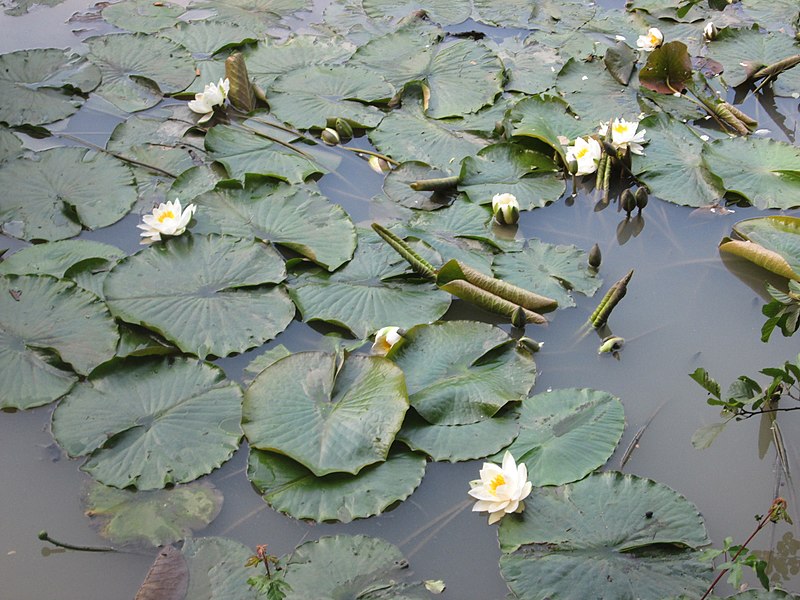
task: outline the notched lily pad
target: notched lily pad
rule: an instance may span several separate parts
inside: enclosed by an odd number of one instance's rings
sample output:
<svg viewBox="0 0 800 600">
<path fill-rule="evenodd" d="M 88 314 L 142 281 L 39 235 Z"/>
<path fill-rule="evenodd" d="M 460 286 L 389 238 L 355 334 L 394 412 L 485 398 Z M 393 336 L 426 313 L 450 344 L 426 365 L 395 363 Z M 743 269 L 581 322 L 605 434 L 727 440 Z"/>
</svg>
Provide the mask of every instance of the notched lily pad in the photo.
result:
<svg viewBox="0 0 800 600">
<path fill-rule="evenodd" d="M 759 217 L 738 222 L 732 230 L 745 241 L 724 238 L 720 244 L 720 250 L 740 256 L 770 271 L 787 278 L 800 281 L 800 218 L 781 215 L 779 216 Z"/>
</svg>

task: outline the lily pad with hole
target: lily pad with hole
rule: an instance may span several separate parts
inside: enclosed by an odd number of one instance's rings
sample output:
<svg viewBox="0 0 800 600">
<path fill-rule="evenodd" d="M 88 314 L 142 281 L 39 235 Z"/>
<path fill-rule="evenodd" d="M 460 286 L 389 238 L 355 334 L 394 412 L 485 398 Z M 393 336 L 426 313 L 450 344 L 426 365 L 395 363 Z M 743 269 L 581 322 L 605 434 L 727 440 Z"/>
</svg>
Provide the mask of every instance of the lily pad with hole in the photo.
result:
<svg viewBox="0 0 800 600">
<path fill-rule="evenodd" d="M 102 363 L 112 358 L 119 338 L 117 328 L 106 307 L 95 295 L 77 287 L 74 283 L 57 279 L 48 275 L 35 276 L 21 275 L 0 276 L 0 388 L 0 408 L 29 408 L 49 403 L 68 392 L 77 380 L 75 373 L 86 375 Z"/>
<path fill-rule="evenodd" d="M 555 488 L 537 488 L 525 501 L 526 508 L 521 515 L 512 515 L 502 520 L 498 534 L 503 555 L 500 560 L 501 574 L 514 594 L 522 600 L 546 599 L 581 600 L 592 597 L 657 600 L 682 594 L 698 598 L 707 589 L 712 570 L 708 562 L 701 562 L 696 549 L 709 543 L 702 517 L 694 505 L 669 487 L 650 480 L 613 472 L 592 475 L 578 482 Z"/>
<path fill-rule="evenodd" d="M 298 519 L 311 519 L 318 522 L 335 521 L 346 523 L 358 518 L 365 518 L 381 513 L 390 506 L 406 499 L 420 483 L 425 472 L 426 462 L 424 456 L 411 452 L 394 452 L 389 454 L 386 461 L 365 467 L 356 475 L 344 473 L 334 473 L 318 477 L 300 463 L 279 454 L 252 449 L 248 465 L 248 477 L 272 508 Z"/>
<path fill-rule="evenodd" d="M 104 20 L 120 29 L 140 33 L 151 34 L 163 29 L 174 26 L 179 16 L 184 13 L 186 9 L 180 5 L 169 2 L 152 2 L 152 0 L 127 0 L 115 3 L 106 6 L 102 11 L 102 16 Z"/>
<path fill-rule="evenodd" d="M 162 243 L 158 243 L 120 262 L 106 278 L 104 292 L 110 311 L 121 320 L 151 329 L 177 345 L 181 350 L 205 357 L 212 355 L 221 357 L 261 345 L 285 329 L 294 317 L 295 309 L 285 291 L 274 285 L 285 278 L 283 261 L 276 251 L 261 243 L 227 236 L 193 236 L 185 234 Z"/>
<path fill-rule="evenodd" d="M 391 445 L 408 408 L 408 398 L 402 371 L 388 360 L 375 356 L 351 355 L 343 360 L 340 356 L 319 352 L 301 352 L 277 361 L 259 374 L 245 393 L 243 427 L 251 447 L 283 454 L 299 462 L 318 477 L 332 473 L 358 474 L 365 466 L 386 460 Z"/>
<path fill-rule="evenodd" d="M 263 178 L 249 178 L 244 188 L 234 186 L 221 186 L 194 199 L 198 209 L 196 213 L 197 225 L 194 231 L 201 233 L 217 233 L 260 240 L 282 245 L 304 256 L 331 271 L 335 270 L 352 257 L 356 246 L 356 230 L 347 214 L 338 204 L 333 204 L 317 191 L 316 186 L 290 185 Z"/>
<path fill-rule="evenodd" d="M 47 124 L 68 117 L 77 111 L 84 101 L 83 95 L 93 90 L 101 83 L 101 71 L 82 56 L 58 49 L 32 49 L 0 55 L 0 121 L 10 126 Z"/>
<path fill-rule="evenodd" d="M 320 320 L 344 327 L 363 339 L 383 327 L 390 325 L 407 328 L 417 324 L 437 321 L 450 307 L 450 295 L 439 290 L 431 282 L 420 282 L 417 277 L 403 277 L 411 270 L 407 262 L 373 233 L 361 230 L 358 245 L 352 260 L 334 273 L 312 270 L 299 273 L 289 281 L 289 293 L 306 321 Z"/>
<path fill-rule="evenodd" d="M 724 238 L 720 244 L 720 250 L 740 256 L 781 276 L 800 281 L 800 218 L 782 215 L 745 219 L 734 225 L 733 231 L 745 241 Z"/>
<path fill-rule="evenodd" d="M 401 343 L 392 348 L 387 356 L 405 372 L 410 404 L 428 422 L 439 425 L 465 425 L 489 419 L 509 402 L 519 402 L 526 398 L 536 379 L 536 369 L 532 354 L 519 346 L 502 330 L 489 324 L 472 321 L 451 321 L 414 327 L 405 334 Z"/>
<path fill-rule="evenodd" d="M 595 122 L 578 119 L 568 112 L 568 106 L 562 100 L 548 96 L 534 96 L 522 100 L 515 105 L 510 114 L 513 136 L 521 136 L 538 140 L 549 146 L 559 154 L 562 160 L 566 163 L 564 148 L 559 140 L 560 136 L 571 140 L 592 133 L 596 130 L 597 126 Z"/>
<path fill-rule="evenodd" d="M 136 34 L 112 34 L 86 39 L 89 50 L 88 58 L 102 71 L 102 82 L 95 92 L 122 110 L 132 112 L 143 110 L 154 106 L 161 101 L 163 95 L 182 91 L 190 85 L 195 78 L 194 63 L 188 51 L 167 39 L 156 35 Z"/>
<path fill-rule="evenodd" d="M 520 410 L 519 422 L 521 427 L 519 435 L 507 449 L 518 461 L 527 464 L 528 477 L 535 487 L 558 485 L 579 480 L 606 463 L 614 451 L 623 433 L 625 419 L 622 404 L 619 399 L 608 393 L 595 390 L 570 388 L 537 394 L 523 401 Z"/>
<path fill-rule="evenodd" d="M 220 537 L 188 538 L 184 543 L 181 551 L 189 566 L 189 583 L 185 598 L 204 600 L 258 600 L 258 593 L 247 584 L 247 580 L 255 571 L 245 565 L 252 554 L 251 550 L 239 542 L 231 539 Z"/>
<path fill-rule="evenodd" d="M 159 546 L 170 544 L 190 536 L 193 531 L 202 529 L 215 519 L 221 510 L 223 499 L 222 493 L 210 483 L 194 483 L 161 490 L 145 491 L 120 490 L 93 481 L 82 493 L 81 502 L 86 515 L 100 535 L 117 545 L 144 544 Z"/>
<path fill-rule="evenodd" d="M 131 486 L 141 490 L 159 489 L 173 483 L 186 483 L 210 472 L 228 460 L 239 446 L 242 394 L 238 385 L 225 379 L 222 370 L 210 364 L 191 359 L 170 357 L 153 359 L 126 359 L 94 372 L 90 378 L 76 386 L 54 411 L 52 421 L 53 436 L 70 457 L 87 457 L 81 468 L 101 483 L 122 489 Z"/>
<path fill-rule="evenodd" d="M 520 252 L 508 252 L 494 256 L 493 271 L 498 278 L 541 295 L 557 300 L 560 308 L 576 306 L 571 292 L 577 292 L 592 297 L 602 284 L 602 279 L 588 267 L 586 253 L 573 245 L 554 245 L 531 238 Z"/>
<path fill-rule="evenodd" d="M 731 138 L 718 140 L 706 145 L 701 156 L 710 171 L 716 176 L 720 178 L 725 189 L 743 197 L 757 208 L 776 208 L 785 209 L 800 206 L 800 149 L 793 145 L 765 138 Z"/>
</svg>

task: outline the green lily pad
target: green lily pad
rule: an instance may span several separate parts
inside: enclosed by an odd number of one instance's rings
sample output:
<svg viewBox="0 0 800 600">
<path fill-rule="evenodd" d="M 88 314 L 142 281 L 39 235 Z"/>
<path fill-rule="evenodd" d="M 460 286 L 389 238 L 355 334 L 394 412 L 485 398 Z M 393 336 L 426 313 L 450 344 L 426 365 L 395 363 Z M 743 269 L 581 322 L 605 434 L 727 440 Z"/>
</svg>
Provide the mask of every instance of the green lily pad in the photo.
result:
<svg viewBox="0 0 800 600">
<path fill-rule="evenodd" d="M 275 25 L 283 17 L 308 8 L 306 0 L 203 0 L 191 3 L 191 8 L 210 10 L 214 12 L 214 20 L 237 23 L 256 23 L 262 30 Z"/>
<path fill-rule="evenodd" d="M 445 177 L 444 173 L 421 162 L 416 161 L 403 163 L 398 167 L 387 174 L 383 187 L 384 192 L 389 199 L 405 207 L 420 210 L 437 210 L 451 203 L 453 199 L 453 193 L 418 191 L 411 188 L 410 184 L 419 180 Z"/>
<path fill-rule="evenodd" d="M 374 39 L 358 49 L 351 58 L 351 63 L 373 69 L 399 89 L 412 82 L 422 82 L 430 92 L 424 109 L 428 116 L 435 118 L 444 118 L 474 112 L 491 103 L 502 90 L 503 67 L 499 59 L 484 45 L 469 40 L 441 43 L 441 32 L 432 26 L 411 24 L 400 29 L 396 32 Z"/>
<path fill-rule="evenodd" d="M 483 149 L 475 157 L 466 157 L 463 162 L 459 179 L 458 190 L 466 193 L 473 202 L 480 204 L 490 204 L 494 195 L 500 193 L 510 193 L 516 196 L 522 210 L 530 210 L 545 206 L 559 199 L 565 190 L 566 184 L 560 176 L 560 170 L 550 157 L 513 143 L 493 144 Z"/>
<path fill-rule="evenodd" d="M 253 552 L 242 544 L 234 540 L 220 537 L 206 537 L 204 538 L 190 538 L 185 541 L 181 551 L 189 565 L 189 586 L 184 598 L 202 600 L 258 600 L 259 596 L 255 590 L 248 585 L 247 580 L 255 572 L 245 565 Z"/>
<path fill-rule="evenodd" d="M 742 600 L 796 600 L 800 597 L 777 588 L 769 590 L 752 589 L 727 597 L 731 599 Z"/>
<path fill-rule="evenodd" d="M 790 208 L 800 206 L 800 148 L 786 143 L 764 138 L 731 138 L 714 141 L 704 147 L 702 157 L 711 172 L 722 180 L 725 189 L 742 196 L 758 208 Z"/>
<path fill-rule="evenodd" d="M 624 412 L 620 400 L 608 393 L 589 389 L 579 389 L 571 388 L 538 394 L 523 401 L 520 411 L 520 433 L 514 442 L 507 448 L 518 461 L 527 465 L 529 479 L 535 487 L 558 485 L 579 480 L 605 463 L 613 453 L 622 435 L 624 427 Z"/>
<path fill-rule="evenodd" d="M 142 492 L 116 489 L 93 481 L 84 491 L 81 500 L 85 512 L 100 535 L 114 543 L 123 545 L 143 543 L 159 547 L 189 537 L 194 530 L 202 529 L 215 519 L 222 507 L 223 497 L 221 492 L 210 483 L 197 483 L 160 490 Z"/>
<path fill-rule="evenodd" d="M 46 124 L 63 119 L 75 113 L 85 100 L 80 93 L 87 93 L 93 90 L 101 83 L 101 71 L 83 57 L 57 49 L 33 49 L 0 55 L 0 121 L 10 126 Z"/>
<path fill-rule="evenodd" d="M 451 321 L 414 327 L 403 336 L 403 342 L 392 348 L 388 355 L 404 372 L 411 406 L 429 423 L 440 425 L 465 425 L 489 419 L 509 402 L 518 402 L 526 398 L 536 379 L 535 363 L 530 352 L 517 346 L 505 332 L 489 324 L 470 321 Z"/>
<path fill-rule="evenodd" d="M 439 169 L 449 174 L 457 174 L 462 159 L 475 153 L 488 144 L 486 140 L 462 129 L 461 120 L 435 120 L 428 117 L 423 110 L 422 95 L 419 88 L 409 88 L 403 95 L 403 107 L 386 115 L 378 127 L 368 133 L 369 138 L 379 151 L 401 162 L 420 161 Z"/>
<path fill-rule="evenodd" d="M 394 87 L 386 82 L 378 73 L 367 69 L 351 66 L 334 65 L 330 66 L 312 66 L 296 70 L 281 76 L 272 83 L 269 90 L 269 102 L 271 110 L 279 119 L 299 129 L 324 128 L 329 120 L 341 118 L 358 128 L 374 128 L 381 120 L 384 114 L 379 109 L 366 103 L 380 101 L 386 101 L 394 95 Z"/>
<path fill-rule="evenodd" d="M 11 191 L 0 197 L 0 219 L 6 232 L 27 240 L 58 240 L 78 235 L 83 228 L 96 229 L 110 225 L 126 215 L 136 201 L 136 194 L 132 172 L 123 162 L 106 154 L 89 155 L 86 150 L 77 148 L 55 148 L 37 153 L 35 160 L 20 157 L 0 166 L 0 187 Z"/>
<path fill-rule="evenodd" d="M 342 362 L 336 355 L 319 352 L 304 352 L 295 354 L 278 361 L 260 373 L 245 393 L 243 427 L 251 446 L 284 454 L 302 464 L 318 476 L 334 473 L 357 473 L 368 465 L 386 460 L 388 452 L 408 407 L 408 401 L 403 374 L 393 363 L 381 357 L 351 355 Z M 297 436 L 298 427 L 302 429 L 303 435 Z"/>
<path fill-rule="evenodd" d="M 491 0 L 473 0 L 473 20 L 498 27 L 506 27 L 526 29 L 532 16 L 537 8 L 526 0 L 506 0 L 502 2 L 495 2 Z"/>
<path fill-rule="evenodd" d="M 249 178 L 244 188 L 220 187 L 193 200 L 197 205 L 195 233 L 219 233 L 245 238 L 253 238 L 282 245 L 333 271 L 352 258 L 356 245 L 356 235 L 355 228 L 347 214 L 338 204 L 331 203 L 313 187 L 300 185 L 293 186 L 267 179 Z"/>
<path fill-rule="evenodd" d="M 371 232 L 360 231 L 358 246 L 352 260 L 333 274 L 315 270 L 300 273 L 289 282 L 289 293 L 306 321 L 323 320 L 350 329 L 354 334 L 362 339 L 386 325 L 408 328 L 418 323 L 435 321 L 445 313 L 450 304 L 450 295 L 440 291 L 431 283 L 421 283 L 415 280 L 410 281 L 399 277 L 411 269 L 408 264 L 390 247 Z"/>
<path fill-rule="evenodd" d="M 656 600 L 683 594 L 698 598 L 707 589 L 712 566 L 699 560 L 695 549 L 709 543 L 702 519 L 695 506 L 667 486 L 642 478 L 611 472 L 590 476 L 578 482 L 555 488 L 537 488 L 525 502 L 526 508 L 522 515 L 503 518 L 498 534 L 503 555 L 500 561 L 501 574 L 514 594 L 522 600 L 553 598 L 582 600 L 592 597 Z"/>
<path fill-rule="evenodd" d="M 27 14 L 34 8 L 41 6 L 56 6 L 65 0 L 9 0 L 8 2 L 4 2 L 3 6 L 7 7 L 4 11 L 4 13 L 10 16 L 19 16 Z"/>
<path fill-rule="evenodd" d="M 719 249 L 741 256 L 760 266 L 787 278 L 800 281 L 800 217 L 778 215 L 743 220 L 734 225 L 733 229 L 745 242 L 724 238 Z"/>
<path fill-rule="evenodd" d="M 159 489 L 170 483 L 186 483 L 208 473 L 230 459 L 239 444 L 242 394 L 238 385 L 225 379 L 222 369 L 196 360 L 170 357 L 144 360 L 127 359 L 94 372 L 90 378 L 76 386 L 53 412 L 52 429 L 54 438 L 70 457 L 87 456 L 81 468 L 103 484 L 119 488 L 133 486 L 140 490 Z"/>
<path fill-rule="evenodd" d="M 238 127 L 226 125 L 216 125 L 205 135 L 205 146 L 211 158 L 223 165 L 231 177 L 242 180 L 249 174 L 259 174 L 283 180 L 292 183 L 301 183 L 314 174 L 327 172 L 326 168 L 315 161 L 299 143 L 296 152 L 279 143 Z"/>
<path fill-rule="evenodd" d="M 454 462 L 478 459 L 494 454 L 511 443 L 520 431 L 518 407 L 514 406 L 506 410 L 501 410 L 491 418 L 465 425 L 433 425 L 410 410 L 396 439 L 404 443 L 413 450 L 423 452 L 436 461 Z"/>
<path fill-rule="evenodd" d="M 561 96 L 569 105 L 571 110 L 585 123 L 595 129 L 598 124 L 619 117 L 630 120 L 640 113 L 640 109 L 637 96 L 638 84 L 635 73 L 628 85 L 622 85 L 610 74 L 602 61 L 584 62 L 573 58 L 568 61 L 557 76 L 556 86 Z M 567 133 L 560 133 L 571 139 L 575 137 Z"/>
<path fill-rule="evenodd" d="M 307 600 L 311 598 L 366 598 L 401 600 L 420 600 L 432 598 L 422 583 L 409 583 L 402 581 L 402 571 L 408 564 L 397 547 L 383 540 L 364 536 L 338 535 L 304 543 L 296 549 L 285 564 L 285 581 L 291 585 L 291 592 L 286 596 L 286 600 Z"/>
<path fill-rule="evenodd" d="M 434 22 L 443 25 L 453 25 L 461 23 L 471 16 L 471 3 L 467 0 L 429 0 L 425 1 L 411 0 L 403 0 L 399 2 L 395 0 L 362 0 L 364 12 L 372 19 L 380 19 L 388 17 L 400 20 L 419 10 L 424 10 L 427 16 Z"/>
<path fill-rule="evenodd" d="M 762 27 L 772 29 L 784 28 L 789 24 L 793 24 L 796 31 L 799 24 L 798 20 L 800 17 L 800 9 L 794 0 L 751 0 L 741 7 L 743 14 L 747 16 L 752 22 L 757 23 Z"/>
<path fill-rule="evenodd" d="M 698 207 L 718 204 L 722 201 L 725 191 L 719 178 L 712 173 L 702 157 L 705 145 L 693 129 L 664 113 L 660 113 L 646 118 L 640 122 L 640 128 L 646 129 L 649 141 L 645 155 L 631 154 L 632 171 L 649 189 L 651 193 L 663 200 L 681 205 Z"/>
<path fill-rule="evenodd" d="M 24 248 L 7 257 L 0 263 L 0 275 L 14 274 L 19 275 L 51 275 L 57 278 L 62 278 L 69 269 L 80 262 L 91 259 L 99 259 L 111 262 L 115 262 L 123 258 L 126 254 L 118 248 L 109 244 L 87 240 L 66 240 L 55 242 L 35 245 Z"/>
<path fill-rule="evenodd" d="M 692 78 L 692 61 L 685 43 L 678 41 L 671 41 L 650 52 L 645 65 L 642 69 L 639 79 L 642 86 L 663 94 L 670 94 L 683 91 L 687 84 Z"/>
<path fill-rule="evenodd" d="M 174 343 L 182 350 L 203 357 L 211 355 L 220 357 L 261 345 L 285 329 L 293 318 L 295 310 L 286 293 L 280 287 L 269 285 L 282 281 L 285 275 L 282 259 L 273 249 L 253 241 L 223 236 L 191 236 L 186 234 L 163 243 L 156 244 L 120 262 L 106 278 L 104 289 L 106 301 L 113 314 L 124 321 L 152 329 Z"/>
<path fill-rule="evenodd" d="M 559 309 L 576 305 L 571 292 L 578 292 L 590 297 L 601 287 L 603 281 L 588 266 L 586 253 L 573 245 L 552 245 L 533 238 L 527 241 L 527 246 L 520 252 L 508 252 L 494 256 L 493 269 L 496 276 L 503 280 L 541 295 L 558 300 Z"/>
<path fill-rule="evenodd" d="M 154 106 L 162 99 L 162 94 L 179 92 L 188 87 L 195 78 L 194 63 L 190 54 L 184 49 L 171 41 L 156 35 L 136 34 L 111 34 L 86 40 L 89 50 L 88 58 L 102 71 L 102 82 L 95 92 L 125 112 L 134 112 Z"/>
<path fill-rule="evenodd" d="M 0 277 L 0 383 L 3 391 L 0 395 L 0 408 L 11 407 L 25 409 L 49 403 L 68 392 L 77 379 L 69 367 L 79 374 L 86 375 L 99 365 L 113 357 L 119 336 L 114 322 L 104 304 L 93 294 L 79 288 L 73 282 L 61 281 L 49 276 L 11 276 Z"/>
<path fill-rule="evenodd" d="M 257 356 L 244 367 L 242 380 L 245 385 L 249 386 L 258 374 L 271 365 L 281 359 L 292 354 L 283 344 L 279 344 Z"/>
<path fill-rule="evenodd" d="M 318 477 L 305 467 L 289 458 L 273 453 L 252 449 L 248 465 L 248 477 L 270 506 L 297 519 L 311 519 L 318 522 L 335 521 L 346 523 L 358 518 L 364 518 L 379 514 L 391 505 L 404 500 L 419 486 L 425 471 L 426 459 L 421 455 L 410 452 L 390 453 L 386 461 L 365 467 L 356 475 L 333 473 Z"/>
<path fill-rule="evenodd" d="M 535 96 L 524 99 L 517 103 L 510 113 L 510 117 L 513 128 L 512 135 L 533 138 L 546 144 L 558 153 L 566 164 L 565 151 L 559 139 L 562 135 L 570 140 L 595 132 L 597 123 L 579 119 L 568 112 L 568 106 L 561 100 L 547 96 Z"/>
<path fill-rule="evenodd" d="M 10 130 L 0 126 L 0 163 L 15 157 L 23 152 L 21 140 Z"/>
<path fill-rule="evenodd" d="M 152 2 L 152 0 L 127 0 L 106 6 L 102 11 L 102 16 L 104 20 L 121 29 L 133 32 L 151 34 L 165 28 L 174 26 L 179 16 L 185 12 L 185 8 L 179 5 L 168 2 Z"/>
<path fill-rule="evenodd" d="M 523 42 L 515 38 L 506 38 L 496 51 L 503 62 L 507 72 L 508 80 L 505 85 L 506 91 L 515 91 L 531 95 L 544 93 L 554 87 L 557 74 L 561 69 L 565 62 L 556 48 L 538 41 L 531 36 Z M 489 0 L 490 6 L 498 3 Z"/>
<path fill-rule="evenodd" d="M 131 357 L 160 356 L 177 354 L 179 351 L 176 347 L 170 344 L 160 336 L 146 329 L 123 323 L 119 323 L 120 335 L 120 341 L 117 348 L 116 356 L 120 358 Z"/>
</svg>

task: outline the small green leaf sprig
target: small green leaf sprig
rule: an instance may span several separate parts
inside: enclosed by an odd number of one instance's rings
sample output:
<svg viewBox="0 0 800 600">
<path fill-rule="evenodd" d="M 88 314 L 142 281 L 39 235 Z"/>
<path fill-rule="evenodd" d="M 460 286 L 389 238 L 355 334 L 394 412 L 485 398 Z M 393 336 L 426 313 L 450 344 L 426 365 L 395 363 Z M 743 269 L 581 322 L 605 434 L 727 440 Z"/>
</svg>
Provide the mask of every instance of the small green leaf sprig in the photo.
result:
<svg viewBox="0 0 800 600">
<path fill-rule="evenodd" d="M 257 567 L 263 563 L 266 572 L 264 574 L 252 576 L 248 578 L 247 582 L 259 595 L 267 600 L 283 600 L 292 589 L 290 584 L 284 580 L 285 571 L 281 572 L 280 560 L 275 556 L 267 553 L 267 544 L 256 546 L 256 554 L 250 557 L 245 564 L 246 567 Z M 271 571 L 270 564 L 275 565 L 275 574 Z"/>
</svg>

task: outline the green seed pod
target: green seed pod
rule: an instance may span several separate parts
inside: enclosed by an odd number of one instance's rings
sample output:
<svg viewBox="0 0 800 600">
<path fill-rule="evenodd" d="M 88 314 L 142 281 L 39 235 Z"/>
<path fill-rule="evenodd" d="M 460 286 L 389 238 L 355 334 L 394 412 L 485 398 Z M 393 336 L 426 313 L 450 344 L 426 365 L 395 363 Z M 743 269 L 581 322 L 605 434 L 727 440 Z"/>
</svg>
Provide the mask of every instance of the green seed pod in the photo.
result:
<svg viewBox="0 0 800 600">
<path fill-rule="evenodd" d="M 617 352 L 622 349 L 625 341 L 622 337 L 616 336 L 611 336 L 604 338 L 602 343 L 598 350 L 598 354 L 604 353 L 608 353 Z"/>
<path fill-rule="evenodd" d="M 635 196 L 629 189 L 625 189 L 622 193 L 620 201 L 622 209 L 626 211 L 627 217 L 630 217 L 631 213 L 637 206 L 637 202 Z"/>
<path fill-rule="evenodd" d="M 225 62 L 225 69 L 226 77 L 230 83 L 230 89 L 228 94 L 228 98 L 234 108 L 240 111 L 247 113 L 251 112 L 255 109 L 256 103 L 256 98 L 254 89 L 248 74 L 244 59 L 241 53 L 237 52 L 229 56 Z"/>
<path fill-rule="evenodd" d="M 649 199 L 647 191 L 643 186 L 637 189 L 635 195 L 636 205 L 641 213 L 642 209 L 648 204 L 648 199 Z"/>
<path fill-rule="evenodd" d="M 519 305 L 513 312 L 511 316 L 511 322 L 514 327 L 520 328 L 524 328 L 526 323 L 526 317 L 525 310 Z"/>
<path fill-rule="evenodd" d="M 517 342 L 518 346 L 523 347 L 534 353 L 538 352 L 541 348 L 543 344 L 531 338 L 527 337 L 522 337 Z"/>
<path fill-rule="evenodd" d="M 335 121 L 335 129 L 339 136 L 342 141 L 349 141 L 353 136 L 353 130 L 349 122 L 344 119 L 338 118 Z"/>
<path fill-rule="evenodd" d="M 600 249 L 598 244 L 596 242 L 591 249 L 588 255 L 588 263 L 591 268 L 597 269 L 600 267 L 602 258 Z"/>
<path fill-rule="evenodd" d="M 340 143 L 340 139 L 339 135 L 335 129 L 329 128 L 325 128 L 321 134 L 321 138 L 324 143 L 328 145 L 334 146 Z"/>
</svg>

